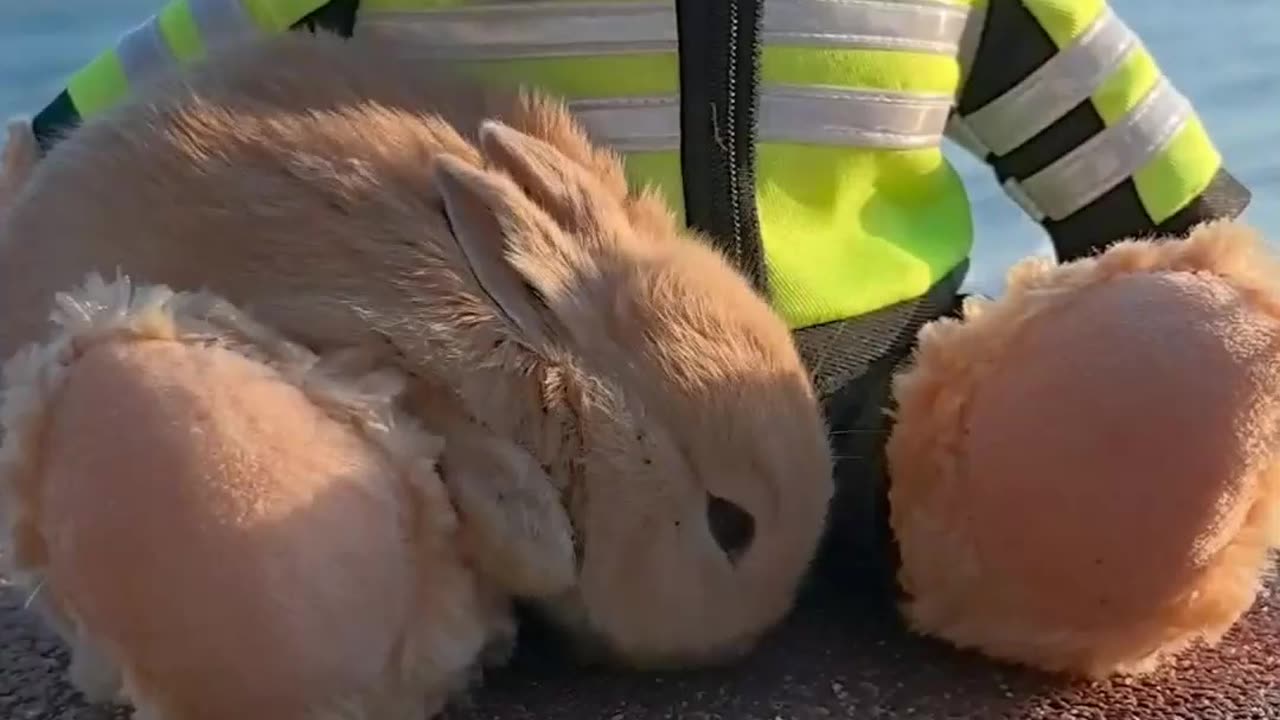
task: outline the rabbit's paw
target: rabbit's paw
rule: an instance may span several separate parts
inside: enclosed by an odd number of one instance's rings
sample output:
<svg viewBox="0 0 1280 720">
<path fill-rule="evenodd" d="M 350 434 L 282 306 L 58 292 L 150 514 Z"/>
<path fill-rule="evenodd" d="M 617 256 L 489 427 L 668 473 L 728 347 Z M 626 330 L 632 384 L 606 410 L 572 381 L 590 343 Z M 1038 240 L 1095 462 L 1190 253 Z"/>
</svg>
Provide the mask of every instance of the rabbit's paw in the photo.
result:
<svg viewBox="0 0 1280 720">
<path fill-rule="evenodd" d="M 97 700 L 123 687 L 123 696 L 158 719 L 363 717 L 418 718 L 437 709 L 466 676 L 487 641 L 491 619 L 479 609 L 472 575 L 456 552 L 455 517 L 435 467 L 441 443 L 394 418 L 391 402 L 398 389 L 390 376 L 338 377 L 321 373 L 326 363 L 264 329 L 216 298 L 91 280 L 85 288 L 60 298 L 57 338 L 22 352 L 7 366 L 0 485 L 9 495 L 11 556 L 77 652 L 72 675 Z"/>
<path fill-rule="evenodd" d="M 1280 403 L 1280 278 L 1252 234 L 1237 224 L 1202 225 L 1185 241 L 1122 243 L 1101 256 L 1065 265 L 1027 263 L 1012 272 L 1007 296 L 993 303 L 968 305 L 964 319 L 942 321 L 924 330 L 914 366 L 896 378 L 897 422 L 889 444 L 891 518 L 901 552 L 900 581 L 908 596 L 903 609 L 915 629 L 994 656 L 1051 670 L 1096 676 L 1147 670 L 1197 640 L 1217 640 L 1251 605 L 1270 566 L 1268 551 L 1280 538 L 1277 510 L 1280 480 L 1276 441 Z"/>
</svg>

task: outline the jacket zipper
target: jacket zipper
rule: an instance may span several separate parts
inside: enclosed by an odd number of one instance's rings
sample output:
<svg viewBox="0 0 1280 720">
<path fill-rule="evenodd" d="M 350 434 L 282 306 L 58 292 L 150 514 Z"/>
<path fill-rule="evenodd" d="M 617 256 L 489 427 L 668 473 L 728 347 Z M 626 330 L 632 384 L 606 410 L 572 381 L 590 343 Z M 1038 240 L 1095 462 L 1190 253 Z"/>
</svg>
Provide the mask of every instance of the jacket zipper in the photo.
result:
<svg viewBox="0 0 1280 720">
<path fill-rule="evenodd" d="M 679 32 L 682 130 L 681 159 L 687 224 L 706 235 L 763 294 L 768 291 L 755 197 L 755 148 L 759 82 L 760 30 L 764 0 L 676 0 Z"/>
</svg>

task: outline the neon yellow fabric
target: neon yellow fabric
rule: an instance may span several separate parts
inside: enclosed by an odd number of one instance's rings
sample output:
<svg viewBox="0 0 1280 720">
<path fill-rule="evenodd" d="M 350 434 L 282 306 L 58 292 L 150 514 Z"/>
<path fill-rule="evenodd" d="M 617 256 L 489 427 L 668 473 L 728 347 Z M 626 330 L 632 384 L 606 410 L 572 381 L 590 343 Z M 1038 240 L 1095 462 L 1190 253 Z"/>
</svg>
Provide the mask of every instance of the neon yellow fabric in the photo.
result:
<svg viewBox="0 0 1280 720">
<path fill-rule="evenodd" d="M 671 95 L 679 92 L 679 61 L 674 53 L 656 54 L 547 58 L 529 58 L 495 61 L 471 61 L 464 64 L 487 81 L 510 86 L 535 87 L 569 100 L 588 98 L 613 98 L 634 95 Z"/>
<path fill-rule="evenodd" d="M 190 8 L 188 0 L 177 0 L 165 6 L 158 15 L 157 20 L 160 30 L 173 54 L 182 63 L 190 62 L 204 56 L 204 46 L 199 30 Z"/>
<path fill-rule="evenodd" d="M 1092 95 L 1092 103 L 1107 126 L 1113 125 L 1135 108 L 1157 83 L 1161 75 L 1160 71 L 1153 57 L 1139 45 L 1131 50 L 1123 62 L 1101 85 Z"/>
<path fill-rule="evenodd" d="M 116 51 L 112 49 L 101 54 L 90 63 L 72 76 L 67 85 L 68 93 L 81 117 L 88 118 L 123 100 L 129 93 L 127 78 Z M 188 62 L 201 56 L 205 49 L 196 24 L 186 0 L 176 0 L 167 4 L 156 17 L 162 36 L 180 62 Z M 326 4 L 329 0 L 241 0 L 257 26 L 269 33 L 283 32 L 304 16 Z"/>
<path fill-rule="evenodd" d="M 303 17 L 327 4 L 328 0 L 241 0 L 249 14 L 263 31 L 274 34 L 288 29 Z"/>
<path fill-rule="evenodd" d="M 947 56 L 884 50 L 856 50 L 767 46 L 762 50 L 761 83 L 768 84 L 822 85 L 850 88 L 878 89 L 911 92 L 950 94 L 955 90 L 959 77 L 959 65 L 955 59 Z"/>
<path fill-rule="evenodd" d="M 972 246 L 970 205 L 959 177 L 939 150 L 876 151 L 793 144 L 762 144 L 758 149 L 757 198 L 774 305 L 793 329 L 856 316 L 920 295 L 967 257 Z"/>
<path fill-rule="evenodd" d="M 1177 213 L 1205 190 L 1222 165 L 1222 157 L 1210 138 L 1201 120 L 1194 117 L 1177 133 L 1161 152 L 1133 176 L 1141 202 L 1153 221 L 1160 223 Z"/>
<path fill-rule="evenodd" d="M 790 143 L 760 143 L 757 152 L 757 203 L 774 306 L 793 329 L 861 315 L 921 295 L 964 260 L 972 249 L 972 221 L 967 194 L 959 177 L 938 148 L 903 151 L 875 150 Z M 953 96 L 960 80 L 960 66 L 954 57 L 899 51 L 765 47 L 762 54 L 762 83 L 919 93 Z"/>
<path fill-rule="evenodd" d="M 1023 4 L 1059 48 L 1066 47 L 1097 19 L 1107 7 L 1105 0 L 1023 0 Z"/>
<path fill-rule="evenodd" d="M 101 54 L 86 66 L 74 74 L 68 82 L 67 91 L 80 116 L 86 119 L 95 115 L 123 99 L 128 94 L 128 82 L 124 69 L 116 52 L 112 49 Z"/>
</svg>

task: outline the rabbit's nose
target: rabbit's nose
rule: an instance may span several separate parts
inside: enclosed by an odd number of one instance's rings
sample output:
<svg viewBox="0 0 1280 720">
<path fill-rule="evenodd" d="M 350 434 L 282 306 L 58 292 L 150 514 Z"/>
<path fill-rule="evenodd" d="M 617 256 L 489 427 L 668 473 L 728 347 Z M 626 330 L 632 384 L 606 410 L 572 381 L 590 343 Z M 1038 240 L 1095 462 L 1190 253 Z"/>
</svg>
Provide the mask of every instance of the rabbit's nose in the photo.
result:
<svg viewBox="0 0 1280 720">
<path fill-rule="evenodd" d="M 710 529 L 714 538 L 731 562 L 737 562 L 741 556 L 750 546 L 754 538 L 755 528 L 754 518 L 739 506 L 723 498 L 708 494 L 707 516 Z"/>
</svg>

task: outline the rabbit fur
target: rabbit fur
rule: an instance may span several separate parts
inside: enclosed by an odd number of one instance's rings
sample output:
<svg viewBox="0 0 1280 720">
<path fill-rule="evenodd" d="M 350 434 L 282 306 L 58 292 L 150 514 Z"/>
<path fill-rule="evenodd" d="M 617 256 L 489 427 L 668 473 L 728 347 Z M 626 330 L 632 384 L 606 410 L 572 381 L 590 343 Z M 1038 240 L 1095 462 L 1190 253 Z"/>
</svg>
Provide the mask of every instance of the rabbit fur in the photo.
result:
<svg viewBox="0 0 1280 720">
<path fill-rule="evenodd" d="M 460 519 L 458 538 L 486 584 L 532 602 L 587 648 L 638 668 L 694 664 L 736 657 L 786 613 L 822 534 L 832 489 L 830 452 L 817 400 L 784 323 L 715 250 L 681 227 L 656 192 L 630 192 L 618 157 L 596 146 L 558 103 L 522 92 L 486 90 L 439 61 L 423 59 L 410 40 L 374 30 L 350 40 L 300 33 L 227 48 L 181 76 L 158 81 L 145 95 L 82 126 L 36 165 L 23 161 L 25 139 L 13 140 L 0 229 L 0 356 L 46 337 L 49 300 L 92 274 L 127 273 L 135 284 L 217 294 L 273 331 L 322 356 L 356 351 L 373 366 L 395 367 L 407 380 L 396 409 L 444 442 L 438 470 Z"/>
</svg>

